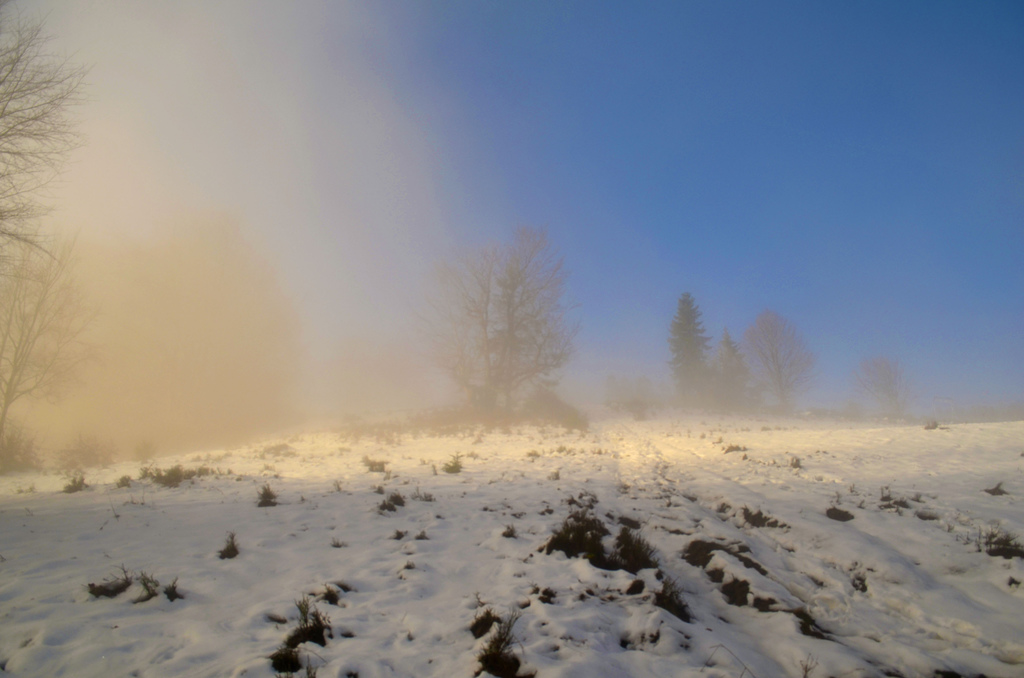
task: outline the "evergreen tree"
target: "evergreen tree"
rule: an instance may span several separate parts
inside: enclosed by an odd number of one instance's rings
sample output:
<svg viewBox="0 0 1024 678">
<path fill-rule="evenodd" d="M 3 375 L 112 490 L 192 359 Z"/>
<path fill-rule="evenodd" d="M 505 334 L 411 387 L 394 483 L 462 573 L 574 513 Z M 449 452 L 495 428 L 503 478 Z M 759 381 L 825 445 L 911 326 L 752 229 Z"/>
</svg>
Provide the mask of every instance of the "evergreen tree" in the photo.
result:
<svg viewBox="0 0 1024 678">
<path fill-rule="evenodd" d="M 679 396 L 685 404 L 695 404 L 704 393 L 707 385 L 708 369 L 706 359 L 710 339 L 705 333 L 701 320 L 701 313 L 693 297 L 688 293 L 684 293 L 679 299 L 676 313 L 671 324 L 669 342 L 671 357 L 670 364 Z"/>
<path fill-rule="evenodd" d="M 712 367 L 714 374 L 716 399 L 719 406 L 727 411 L 733 411 L 745 409 L 750 403 L 750 371 L 737 343 L 731 337 L 726 327 L 717 347 Z"/>
</svg>

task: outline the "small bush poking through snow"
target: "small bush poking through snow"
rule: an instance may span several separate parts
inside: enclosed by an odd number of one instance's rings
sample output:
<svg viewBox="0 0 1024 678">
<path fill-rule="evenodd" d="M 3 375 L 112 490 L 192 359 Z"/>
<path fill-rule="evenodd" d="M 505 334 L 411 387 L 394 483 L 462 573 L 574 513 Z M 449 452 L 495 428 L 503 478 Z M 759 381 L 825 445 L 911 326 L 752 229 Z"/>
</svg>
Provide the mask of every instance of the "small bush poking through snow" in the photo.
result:
<svg viewBox="0 0 1024 678">
<path fill-rule="evenodd" d="M 178 590 L 177 586 L 178 578 L 176 577 L 170 584 L 164 587 L 163 591 L 168 600 L 172 602 L 178 599 L 183 599 L 186 597 Z"/>
<path fill-rule="evenodd" d="M 348 545 L 346 543 L 334 537 L 331 542 L 331 546 L 334 548 L 342 548 Z"/>
<path fill-rule="evenodd" d="M 512 524 L 508 524 L 502 534 L 503 537 L 506 538 L 516 539 L 518 535 L 515 526 Z"/>
<path fill-rule="evenodd" d="M 555 532 L 544 547 L 544 553 L 549 554 L 555 550 L 562 551 L 569 558 L 582 556 L 590 560 L 595 566 L 600 567 L 607 565 L 601 542 L 602 538 L 608 534 L 608 530 L 600 520 L 592 515 L 585 509 L 572 511 Z"/>
<path fill-rule="evenodd" d="M 983 535 L 979 532 L 978 545 L 979 550 L 983 549 L 988 555 L 1008 559 L 1015 557 L 1024 558 L 1024 546 L 1019 541 L 1019 536 L 998 528 L 992 528 Z"/>
<path fill-rule="evenodd" d="M 257 507 L 272 507 L 277 505 L 277 496 L 268 483 L 267 483 L 258 491 L 258 500 Z"/>
<path fill-rule="evenodd" d="M 285 642 L 286 647 L 294 648 L 304 642 L 314 642 L 322 647 L 326 646 L 326 637 L 332 637 L 329 617 L 320 612 L 311 602 L 308 596 L 303 596 L 303 598 L 295 602 L 299 615 L 298 627 L 290 633 Z"/>
<path fill-rule="evenodd" d="M 231 559 L 236 557 L 239 553 L 238 545 L 235 538 L 236 536 L 234 532 L 229 532 L 224 546 L 218 553 L 220 559 Z"/>
<path fill-rule="evenodd" d="M 682 600 L 681 589 L 676 581 L 670 577 L 664 577 L 662 589 L 655 594 L 654 604 L 672 614 L 681 620 L 687 622 L 691 622 L 691 616 L 688 608 Z"/>
<path fill-rule="evenodd" d="M 133 582 L 133 578 L 130 572 L 121 564 L 120 571 L 121 573 L 98 584 L 90 583 L 87 586 L 88 592 L 94 597 L 105 597 L 112 598 L 118 596 L 129 588 Z"/>
<path fill-rule="evenodd" d="M 415 491 L 411 496 L 412 499 L 419 501 L 427 502 L 431 502 L 435 501 L 435 497 L 430 493 L 421 493 L 418 487 Z"/>
<path fill-rule="evenodd" d="M 81 473 L 76 473 L 70 477 L 69 482 L 64 486 L 63 491 L 65 493 L 75 493 L 81 491 L 89 486 L 84 482 L 84 475 Z"/>
<path fill-rule="evenodd" d="M 510 611 L 507 616 L 498 620 L 496 629 L 485 646 L 477 656 L 481 669 L 498 678 L 516 678 L 520 665 L 520 661 L 512 652 L 512 648 L 516 642 L 516 638 L 513 632 L 513 628 L 521 613 L 517 611 Z"/>
<path fill-rule="evenodd" d="M 272 667 L 275 671 L 291 674 L 296 671 L 299 671 L 302 667 L 297 650 L 286 646 L 280 648 L 270 655 Z"/>
<path fill-rule="evenodd" d="M 455 474 L 460 473 L 463 468 L 463 465 L 461 461 L 461 453 L 456 453 L 451 456 L 451 459 L 442 466 L 443 471 L 450 474 Z"/>
<path fill-rule="evenodd" d="M 159 595 L 159 581 L 144 571 L 139 571 L 139 584 L 143 587 L 143 591 L 132 601 L 137 604 L 145 602 Z"/>
<path fill-rule="evenodd" d="M 470 631 L 475 638 L 479 639 L 489 631 L 495 622 L 500 621 L 500 617 L 496 615 L 490 607 L 486 607 L 483 611 L 478 613 L 470 626 Z"/>
<path fill-rule="evenodd" d="M 659 567 L 654 547 L 649 543 L 638 533 L 626 527 L 622 527 L 615 541 L 615 548 L 609 562 L 635 575 L 639 570 Z"/>
<path fill-rule="evenodd" d="M 381 503 L 378 507 L 378 512 L 382 513 L 386 511 L 391 512 L 397 511 L 397 507 L 405 506 L 405 498 L 398 492 L 394 492 L 385 499 Z"/>
<path fill-rule="evenodd" d="M 388 462 L 381 460 L 377 460 L 371 459 L 366 456 L 362 457 L 362 463 L 366 466 L 369 472 L 379 472 L 384 473 Z"/>
<path fill-rule="evenodd" d="M 130 488 L 131 484 L 131 478 L 127 475 L 123 475 L 117 480 L 116 485 L 117 488 Z"/>
</svg>

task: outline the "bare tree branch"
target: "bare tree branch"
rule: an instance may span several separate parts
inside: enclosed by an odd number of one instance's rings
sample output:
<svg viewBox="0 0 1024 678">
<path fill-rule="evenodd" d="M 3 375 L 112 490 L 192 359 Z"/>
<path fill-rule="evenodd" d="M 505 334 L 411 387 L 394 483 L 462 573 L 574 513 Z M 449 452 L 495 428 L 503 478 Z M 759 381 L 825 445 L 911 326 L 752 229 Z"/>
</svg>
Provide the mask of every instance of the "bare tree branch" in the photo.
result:
<svg viewBox="0 0 1024 678">
<path fill-rule="evenodd" d="M 73 277 L 73 241 L 58 245 L 52 253 L 46 253 L 27 243 L 16 242 L 9 246 L 14 252 L 10 259 L 10 273 L 0 278 L 0 440 L 3 435 L 12 405 L 25 396 L 54 396 L 89 356 L 89 350 L 80 340 L 92 317 L 85 307 L 82 295 Z"/>
<path fill-rule="evenodd" d="M 854 376 L 859 390 L 875 400 L 884 416 L 900 418 L 905 415 L 910 396 L 910 387 L 901 364 L 896 360 L 880 356 L 863 360 Z"/>
<path fill-rule="evenodd" d="M 762 387 L 773 395 L 782 409 L 787 410 L 792 407 L 795 396 L 809 385 L 813 377 L 813 370 L 816 359 L 792 324 L 774 312 L 766 310 L 759 315 L 752 326 L 747 329 L 744 335 L 744 343 L 752 371 Z"/>
<path fill-rule="evenodd" d="M 16 242 L 39 244 L 38 236 L 33 232 L 32 222 L 47 210 L 39 201 L 39 191 L 59 173 L 68 154 L 79 142 L 68 112 L 69 107 L 78 102 L 80 87 L 85 70 L 48 51 L 49 38 L 43 33 L 42 24 L 11 15 L 8 0 L 0 0 L 0 256 L 4 256 L 9 243 Z"/>
<path fill-rule="evenodd" d="M 425 325 L 437 364 L 462 388 L 470 402 L 486 408 L 494 406 L 500 395 L 507 410 L 512 407 L 516 394 L 525 386 L 539 382 L 564 365 L 571 356 L 578 325 L 568 322 L 562 300 L 566 278 L 562 258 L 553 253 L 544 232 L 522 227 L 515 234 L 511 244 L 498 248 L 493 247 L 462 255 L 440 265 L 437 276 L 438 289 L 431 302 Z"/>
</svg>

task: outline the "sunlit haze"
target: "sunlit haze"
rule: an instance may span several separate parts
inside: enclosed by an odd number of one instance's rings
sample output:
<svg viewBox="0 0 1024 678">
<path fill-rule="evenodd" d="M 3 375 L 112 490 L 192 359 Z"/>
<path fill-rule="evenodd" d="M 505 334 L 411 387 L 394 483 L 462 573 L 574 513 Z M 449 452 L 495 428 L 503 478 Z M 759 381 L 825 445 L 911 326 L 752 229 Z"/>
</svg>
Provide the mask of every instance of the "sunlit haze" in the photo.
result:
<svg viewBox="0 0 1024 678">
<path fill-rule="evenodd" d="M 192 228 L 195 243 L 217 243 L 198 234 L 195 224 L 228 224 L 241 254 L 223 270 L 260 268 L 281 294 L 275 337 L 252 337 L 237 353 L 263 356 L 296 379 L 260 405 L 317 416 L 442 404 L 452 393 L 426 359 L 416 321 L 434 264 L 456 250 L 508 241 L 517 226 L 541 227 L 565 259 L 567 296 L 580 327 L 574 359 L 559 373 L 564 396 L 581 404 L 598 399 L 607 375 L 641 376 L 669 384 L 667 330 L 681 293 L 693 294 L 714 345 L 725 327 L 738 339 L 761 311 L 771 309 L 794 323 L 817 358 L 814 380 L 799 404 L 839 409 L 856 396 L 851 375 L 863 359 L 882 354 L 900 360 L 914 385 L 913 411 L 929 413 L 937 397 L 966 405 L 1020 402 L 1024 389 L 1024 7 L 1019 3 L 529 3 L 125 2 L 94 0 L 22 1 L 12 10 L 44 19 L 54 49 L 89 68 L 77 117 L 84 141 L 51 191 L 53 226 L 78 234 L 84 271 L 108 269 L 101 257 L 146 250 L 156 266 L 187 260 L 173 234 Z M 253 310 L 261 304 L 239 285 L 221 294 Z M 99 302 L 99 325 L 125 311 L 109 300 Z M 192 330 L 217 345 L 217 324 Z"/>
</svg>

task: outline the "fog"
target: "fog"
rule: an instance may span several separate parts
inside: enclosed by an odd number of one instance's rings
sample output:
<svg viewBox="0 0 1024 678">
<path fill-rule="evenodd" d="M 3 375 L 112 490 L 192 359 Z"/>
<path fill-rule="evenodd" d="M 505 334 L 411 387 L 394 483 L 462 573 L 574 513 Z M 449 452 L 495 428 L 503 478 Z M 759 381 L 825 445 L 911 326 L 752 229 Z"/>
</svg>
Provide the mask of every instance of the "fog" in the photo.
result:
<svg viewBox="0 0 1024 678">
<path fill-rule="evenodd" d="M 603 405 L 608 376 L 653 383 L 659 402 L 672 401 L 666 338 L 678 296 L 693 292 L 713 348 L 726 326 L 738 340 L 760 312 L 771 308 L 794 322 L 817 357 L 816 377 L 798 405 L 839 411 L 854 399 L 853 374 L 861 360 L 878 354 L 901 360 L 915 388 L 912 412 L 929 413 L 935 398 L 996 405 L 1021 398 L 1020 314 L 1005 290 L 1020 290 L 1020 274 L 1006 259 L 1020 233 L 995 248 L 1002 222 L 968 237 L 961 223 L 940 225 L 956 237 L 931 236 L 937 216 L 908 209 L 960 193 L 961 176 L 950 173 L 919 195 L 864 183 L 893 160 L 859 152 L 822 161 L 819 151 L 832 143 L 793 144 L 783 135 L 760 150 L 745 141 L 776 132 L 758 127 L 758 117 L 695 133 L 725 110 L 765 111 L 788 121 L 793 101 L 748 100 L 757 87 L 718 88 L 748 72 L 711 50 L 699 78 L 670 85 L 675 98 L 648 100 L 627 113 L 594 101 L 632 100 L 638 76 L 652 70 L 628 48 L 607 55 L 622 67 L 606 71 L 552 50 L 562 39 L 521 45 L 529 31 L 507 28 L 502 11 L 404 12 L 383 6 L 188 1 L 170 4 L 56 0 L 14 3 L 19 11 L 44 18 L 54 49 L 89 67 L 83 104 L 75 110 L 83 141 L 48 192 L 47 228 L 78 235 L 81 283 L 97 316 L 88 338 L 97 356 L 57 400 L 19 404 L 16 418 L 30 425 L 50 451 L 82 433 L 113 441 L 124 455 L 146 440 L 160 449 L 226 444 L 287 427 L 459 403 L 457 390 L 434 366 L 418 324 L 435 264 L 453 252 L 506 241 L 518 225 L 546 226 L 554 249 L 566 257 L 566 298 L 581 326 L 572 361 L 554 374 L 563 397 L 589 408 Z M 544 17 L 581 44 L 616 31 L 588 13 L 582 32 L 565 15 Z M 911 147 L 893 172 L 910 177 L 923 162 Z M 797 85 L 818 54 L 788 56 Z M 822 103 L 820 127 L 843 130 L 843 117 Z M 871 130 L 851 147 L 875 148 L 886 130 Z M 971 310 L 962 323 L 951 319 L 946 303 Z M 972 214 L 973 202 L 934 210 Z M 676 139 L 676 127 L 710 145 Z M 544 67 L 520 57 L 536 48 Z M 645 118 L 655 108 L 672 124 Z M 602 75 L 579 82 L 578 72 Z"/>
<path fill-rule="evenodd" d="M 232 442 L 257 432 L 270 432 L 296 420 L 295 399 L 302 367 L 299 319 L 293 304 L 283 290 L 279 274 L 256 249 L 245 242 L 240 225 L 224 215 L 181 216 L 159 233 L 120 242 L 79 242 L 78 280 L 95 317 L 85 339 L 94 356 L 55 403 L 36 403 L 25 416 L 32 429 L 44 432 L 48 447 L 64 445 L 79 435 L 95 437 L 131 455 L 141 443 L 166 451 L 189 446 Z"/>
<path fill-rule="evenodd" d="M 384 50 L 391 38 L 375 27 L 375 16 L 357 7 L 285 7 L 267 4 L 182 2 L 170 7 L 82 1 L 20 5 L 26 16 L 43 16 L 55 50 L 89 67 L 82 104 L 74 110 L 83 140 L 58 180 L 47 189 L 52 210 L 44 226 L 78 237 L 82 286 L 98 314 L 89 338 L 98 356 L 59 400 L 19 403 L 16 418 L 32 425 L 44 446 L 53 451 L 80 433 L 113 440 L 124 455 L 145 439 L 160 448 L 233 442 L 286 425 L 438 403 L 446 391 L 418 354 L 413 317 L 419 282 L 430 272 L 433 256 L 449 247 L 427 149 L 430 142 L 377 77 L 367 49 Z"/>
</svg>

